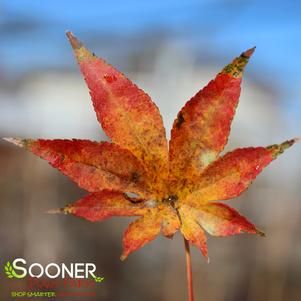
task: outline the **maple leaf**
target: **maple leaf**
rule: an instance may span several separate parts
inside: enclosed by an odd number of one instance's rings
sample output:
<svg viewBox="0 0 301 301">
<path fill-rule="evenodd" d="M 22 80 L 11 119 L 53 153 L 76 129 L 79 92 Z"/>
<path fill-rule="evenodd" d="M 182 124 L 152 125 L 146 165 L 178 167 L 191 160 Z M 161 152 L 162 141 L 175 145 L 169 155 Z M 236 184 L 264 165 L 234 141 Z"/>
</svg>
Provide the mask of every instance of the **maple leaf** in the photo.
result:
<svg viewBox="0 0 301 301">
<path fill-rule="evenodd" d="M 61 209 L 50 211 L 70 214 L 95 222 L 115 216 L 136 216 L 140 217 L 130 224 L 124 235 L 122 259 L 157 237 L 161 233 L 170 239 L 179 228 L 185 239 L 200 249 L 204 256 L 208 258 L 205 231 L 214 236 L 228 236 L 243 232 L 264 235 L 258 228 L 235 210 L 219 201 L 236 197 L 245 191 L 261 170 L 286 149 L 295 143 L 298 139 L 289 140 L 281 144 L 264 147 L 252 147 L 237 149 L 222 156 L 219 155 L 227 143 L 231 124 L 239 98 L 243 70 L 255 48 L 247 50 L 225 67 L 206 87 L 201 90 L 182 108 L 173 124 L 169 149 L 160 112 L 149 96 L 135 85 L 121 73 L 86 49 L 71 32 L 66 32 L 83 75 L 88 86 L 97 118 L 111 142 L 94 142 L 87 140 L 64 140 L 26 139 L 8 138 L 7 140 L 25 148 L 44 159 L 91 194 Z"/>
</svg>

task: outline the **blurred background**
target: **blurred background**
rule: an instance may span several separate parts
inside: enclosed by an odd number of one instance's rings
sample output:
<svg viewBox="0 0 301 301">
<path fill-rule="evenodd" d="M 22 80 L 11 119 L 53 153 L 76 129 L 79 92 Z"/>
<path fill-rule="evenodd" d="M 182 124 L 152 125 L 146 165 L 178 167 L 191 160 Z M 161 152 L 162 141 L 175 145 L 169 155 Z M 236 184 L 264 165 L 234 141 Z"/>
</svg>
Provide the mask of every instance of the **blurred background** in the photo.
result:
<svg viewBox="0 0 301 301">
<path fill-rule="evenodd" d="M 168 132 L 179 109 L 225 65 L 244 50 L 256 45 L 257 49 L 246 70 L 240 102 L 226 151 L 239 146 L 268 145 L 301 135 L 301 18 L 301 1 L 240 1 L 236 0 L 170 1 L 68 1 L 0 0 L 0 137 L 84 138 L 102 140 L 106 138 L 96 120 L 87 90 L 63 31 L 70 29 L 94 52 L 121 70 L 149 94 L 159 106 Z M 96 262 L 99 276 L 105 277 L 105 281 L 97 286 L 97 298 L 85 298 L 89 300 L 131 301 L 150 300 L 168 301 L 186 300 L 186 283 L 183 238 L 178 234 L 170 241 L 164 238 L 159 238 L 132 255 L 124 262 L 119 262 L 122 234 L 131 218 L 114 218 L 101 223 L 92 223 L 69 216 L 46 215 L 46 211 L 79 199 L 85 193 L 45 162 L 22 150 L 0 141 L 0 213 L 1 265 L 8 260 L 24 256 L 28 262 L 50 263 Z M 225 239 L 208 237 L 211 262 L 209 266 L 194 247 L 192 254 L 196 300 L 225 301 L 297 301 L 301 300 L 301 201 L 300 197 L 301 155 L 300 145 L 296 145 L 268 167 L 245 194 L 230 202 L 268 234 L 266 238 L 243 235 Z M 9 300 L 10 290 L 26 289 L 26 282 L 4 279 L 1 274 L 0 300 Z"/>
</svg>

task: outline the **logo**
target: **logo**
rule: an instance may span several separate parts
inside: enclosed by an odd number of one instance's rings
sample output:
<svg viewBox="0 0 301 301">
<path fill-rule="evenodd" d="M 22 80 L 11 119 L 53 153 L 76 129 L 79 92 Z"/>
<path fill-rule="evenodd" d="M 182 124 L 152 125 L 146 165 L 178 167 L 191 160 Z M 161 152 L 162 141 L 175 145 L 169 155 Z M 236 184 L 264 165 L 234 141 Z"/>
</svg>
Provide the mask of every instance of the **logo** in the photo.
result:
<svg viewBox="0 0 301 301">
<path fill-rule="evenodd" d="M 5 266 L 5 272 L 7 277 L 10 278 L 23 278 L 23 276 L 20 276 L 15 273 L 15 271 L 11 265 L 9 261 L 8 261 Z"/>
<path fill-rule="evenodd" d="M 28 291 L 24 291 L 20 292 L 16 291 L 11 292 L 11 297 L 33 297 L 31 296 L 46 297 L 77 296 L 85 297 L 94 296 L 97 294 L 90 291 L 83 295 L 83 292 L 78 289 L 90 289 L 94 288 L 96 284 L 104 281 L 104 277 L 101 277 L 96 274 L 96 265 L 93 263 L 71 263 L 67 264 L 63 263 L 59 264 L 55 263 L 50 263 L 46 265 L 43 265 L 39 263 L 34 263 L 28 264 L 24 258 L 17 258 L 12 261 L 7 261 L 4 267 L 4 273 L 8 279 L 23 279 L 27 280 L 27 287 Z"/>
</svg>

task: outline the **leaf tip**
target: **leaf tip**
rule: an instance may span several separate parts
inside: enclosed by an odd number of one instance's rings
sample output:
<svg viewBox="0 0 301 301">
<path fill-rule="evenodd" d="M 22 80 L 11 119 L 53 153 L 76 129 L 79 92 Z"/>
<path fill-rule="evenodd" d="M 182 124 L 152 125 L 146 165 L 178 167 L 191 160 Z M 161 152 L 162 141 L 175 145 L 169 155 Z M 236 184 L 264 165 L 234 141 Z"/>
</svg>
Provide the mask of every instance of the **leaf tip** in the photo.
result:
<svg viewBox="0 0 301 301">
<path fill-rule="evenodd" d="M 262 237 L 266 237 L 266 234 L 262 231 L 260 229 L 256 228 L 255 231 L 256 234 Z"/>
<path fill-rule="evenodd" d="M 286 141 L 280 144 L 276 144 L 268 146 L 267 149 L 271 151 L 274 158 L 276 158 L 281 154 L 287 149 L 296 143 L 300 141 L 301 141 L 301 137 L 296 137 L 296 138 L 289 140 Z"/>
<path fill-rule="evenodd" d="M 249 59 L 252 55 L 256 49 L 256 46 L 255 46 L 251 48 L 243 52 L 242 51 L 241 57 L 243 57 Z"/>
<path fill-rule="evenodd" d="M 83 45 L 75 36 L 70 30 L 68 30 L 65 32 L 68 39 L 71 45 L 74 50 L 81 48 Z"/>
<path fill-rule="evenodd" d="M 4 140 L 11 143 L 17 145 L 15 146 L 23 147 L 24 145 L 24 140 L 20 138 L 3 138 L 3 140 Z"/>
<path fill-rule="evenodd" d="M 126 256 L 124 253 L 120 256 L 120 260 L 123 261 L 127 258 L 127 254 Z"/>
<path fill-rule="evenodd" d="M 51 209 L 46 211 L 45 213 L 50 214 L 57 214 L 64 213 L 64 208 L 54 208 L 56 209 Z"/>
<path fill-rule="evenodd" d="M 67 205 L 67 206 L 63 208 L 59 208 L 51 209 L 45 212 L 48 214 L 74 214 L 74 209 L 71 205 Z"/>
<path fill-rule="evenodd" d="M 229 74 L 229 75 L 234 77 L 235 78 L 241 78 L 245 67 L 247 64 L 249 60 L 249 59 L 254 52 L 256 48 L 257 47 L 253 47 L 241 53 L 241 55 L 237 57 L 229 64 L 223 68 L 222 73 Z"/>
</svg>

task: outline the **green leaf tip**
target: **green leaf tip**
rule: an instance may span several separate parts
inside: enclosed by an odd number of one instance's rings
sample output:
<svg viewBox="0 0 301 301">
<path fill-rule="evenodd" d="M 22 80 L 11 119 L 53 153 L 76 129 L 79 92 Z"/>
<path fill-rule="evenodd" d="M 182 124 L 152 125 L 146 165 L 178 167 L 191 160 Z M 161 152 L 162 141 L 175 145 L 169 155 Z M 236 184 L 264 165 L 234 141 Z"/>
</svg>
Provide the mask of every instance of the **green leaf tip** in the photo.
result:
<svg viewBox="0 0 301 301">
<path fill-rule="evenodd" d="M 273 157 L 275 158 L 279 156 L 281 154 L 287 149 L 296 143 L 300 141 L 301 141 L 301 137 L 299 137 L 289 140 L 286 141 L 280 144 L 276 144 L 268 146 L 267 149 L 271 150 L 272 152 Z"/>
<path fill-rule="evenodd" d="M 256 48 L 257 47 L 253 47 L 241 53 L 241 55 L 237 57 L 229 64 L 223 68 L 222 73 L 228 74 L 236 78 L 241 78 L 243 73 L 243 71 L 249 60 L 249 59 L 254 52 Z"/>
</svg>

